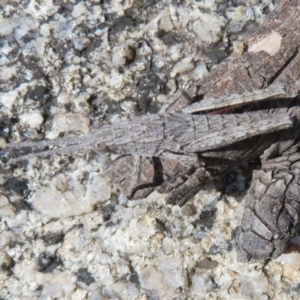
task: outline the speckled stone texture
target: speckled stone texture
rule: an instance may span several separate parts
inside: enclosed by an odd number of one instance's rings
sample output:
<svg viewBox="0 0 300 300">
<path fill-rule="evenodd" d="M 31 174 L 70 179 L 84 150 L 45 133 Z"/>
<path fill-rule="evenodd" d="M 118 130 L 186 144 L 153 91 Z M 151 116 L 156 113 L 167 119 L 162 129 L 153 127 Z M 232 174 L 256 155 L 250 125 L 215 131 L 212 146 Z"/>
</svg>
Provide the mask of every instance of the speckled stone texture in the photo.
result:
<svg viewBox="0 0 300 300">
<path fill-rule="evenodd" d="M 2 165 L 0 173 L 0 299 L 178 299 L 298 299 L 300 258 L 298 253 L 285 254 L 273 261 L 248 265 L 237 262 L 233 244 L 243 211 L 243 198 L 247 181 L 239 172 L 230 175 L 226 183 L 207 186 L 207 190 L 201 191 L 183 208 L 164 205 L 164 195 L 153 193 L 148 198 L 130 202 L 112 185 L 102 170 L 104 162 L 114 158 L 87 152 L 30 160 L 11 167 Z M 54 138 L 87 133 L 91 124 L 112 122 L 128 118 L 134 106 L 137 114 L 156 112 L 169 96 L 179 89 L 185 90 L 234 52 L 238 53 L 245 36 L 261 23 L 278 2 L 265 0 L 223 1 L 212 0 L 200 1 L 146 1 L 142 0 L 80 1 L 35 1 L 1 0 L 0 8 L 0 145 L 32 139 Z"/>
</svg>

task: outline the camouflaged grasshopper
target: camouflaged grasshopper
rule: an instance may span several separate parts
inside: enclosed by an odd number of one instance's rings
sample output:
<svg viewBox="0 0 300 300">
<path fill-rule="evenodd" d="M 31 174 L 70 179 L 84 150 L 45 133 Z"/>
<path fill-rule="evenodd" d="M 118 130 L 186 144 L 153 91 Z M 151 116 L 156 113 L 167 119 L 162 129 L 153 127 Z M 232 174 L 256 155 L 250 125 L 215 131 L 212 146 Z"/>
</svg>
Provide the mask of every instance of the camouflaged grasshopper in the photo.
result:
<svg viewBox="0 0 300 300">
<path fill-rule="evenodd" d="M 24 142 L 17 144 L 7 144 L 6 151 L 17 151 L 23 148 L 30 147 L 34 148 L 53 147 L 53 149 L 9 159 L 8 164 L 14 164 L 21 160 L 29 159 L 33 157 L 44 157 L 54 154 L 73 153 L 78 150 L 92 150 L 102 153 L 120 155 L 106 167 L 107 174 L 115 184 L 119 187 L 120 191 L 130 199 L 135 199 L 147 196 L 154 189 L 161 193 L 167 193 L 166 202 L 172 204 L 183 205 L 202 188 L 207 181 L 223 174 L 231 167 L 263 151 L 269 144 L 263 148 L 253 149 L 253 143 L 249 144 L 249 139 L 262 139 L 268 134 L 282 130 L 287 130 L 293 126 L 292 113 L 286 109 L 274 114 L 269 110 L 243 111 L 239 113 L 226 112 L 219 113 L 223 109 L 230 109 L 267 99 L 281 97 L 286 94 L 281 84 L 274 84 L 268 88 L 231 96 L 223 99 L 208 99 L 204 101 L 184 106 L 172 98 L 164 105 L 158 114 L 150 114 L 111 124 L 97 125 L 91 127 L 90 133 L 82 137 L 70 137 L 32 142 Z M 258 172 L 254 176 L 248 196 L 256 203 L 247 206 L 242 226 L 238 247 L 239 259 L 245 261 L 275 257 L 282 253 L 291 234 L 291 229 L 298 221 L 298 216 L 288 220 L 289 224 L 285 224 L 278 214 L 284 209 L 290 210 L 282 201 L 277 204 L 272 203 L 271 216 L 268 212 L 268 203 L 264 204 L 264 197 L 270 198 L 274 193 L 280 197 L 281 193 L 294 199 L 300 192 L 298 184 L 292 184 L 294 178 L 278 180 L 267 173 L 262 175 Z M 277 228 L 279 222 L 284 223 L 283 228 Z M 275 191 L 268 191 L 270 186 L 274 186 Z M 212 114 L 208 111 L 218 111 Z M 256 204 L 257 198 L 261 200 Z M 257 210 L 256 205 L 261 209 Z"/>
</svg>

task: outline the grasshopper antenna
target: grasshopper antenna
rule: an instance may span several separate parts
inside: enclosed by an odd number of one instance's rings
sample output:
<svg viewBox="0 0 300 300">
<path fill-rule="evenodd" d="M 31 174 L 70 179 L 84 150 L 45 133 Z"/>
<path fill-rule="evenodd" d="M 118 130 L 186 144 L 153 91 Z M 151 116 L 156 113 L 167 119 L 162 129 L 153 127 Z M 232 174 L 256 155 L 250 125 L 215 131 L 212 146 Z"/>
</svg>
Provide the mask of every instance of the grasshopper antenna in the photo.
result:
<svg viewBox="0 0 300 300">
<path fill-rule="evenodd" d="M 26 160 L 31 158 L 44 157 L 50 156 L 56 154 L 64 154 L 73 153 L 82 150 L 92 149 L 92 134 L 89 133 L 82 137 L 75 136 L 60 138 L 52 140 L 30 141 L 26 141 L 18 143 L 8 143 L 2 151 L 2 153 L 6 152 L 10 154 L 16 152 L 22 152 L 27 148 L 38 149 L 38 151 L 27 154 L 22 154 L 16 157 L 9 158 L 6 164 L 14 164 L 18 162 Z M 45 148 L 54 147 L 51 149 L 45 149 Z M 43 148 L 45 150 L 39 150 Z"/>
</svg>

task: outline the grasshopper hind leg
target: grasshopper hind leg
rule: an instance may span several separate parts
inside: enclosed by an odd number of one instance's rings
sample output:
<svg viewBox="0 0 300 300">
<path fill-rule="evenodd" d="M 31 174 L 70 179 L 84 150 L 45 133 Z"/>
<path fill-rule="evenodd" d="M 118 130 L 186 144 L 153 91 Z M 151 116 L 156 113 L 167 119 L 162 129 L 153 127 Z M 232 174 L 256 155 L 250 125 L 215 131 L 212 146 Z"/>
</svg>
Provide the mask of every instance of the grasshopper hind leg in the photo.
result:
<svg viewBox="0 0 300 300">
<path fill-rule="evenodd" d="M 165 200 L 167 204 L 177 205 L 181 207 L 185 205 L 191 198 L 199 192 L 206 182 L 208 178 L 208 174 L 201 168 L 198 168 L 192 175 L 187 178 L 187 180 L 181 182 L 179 181 L 175 182 L 179 185 L 175 185 L 173 189 L 167 196 Z M 161 187 L 158 191 L 162 191 Z"/>
</svg>

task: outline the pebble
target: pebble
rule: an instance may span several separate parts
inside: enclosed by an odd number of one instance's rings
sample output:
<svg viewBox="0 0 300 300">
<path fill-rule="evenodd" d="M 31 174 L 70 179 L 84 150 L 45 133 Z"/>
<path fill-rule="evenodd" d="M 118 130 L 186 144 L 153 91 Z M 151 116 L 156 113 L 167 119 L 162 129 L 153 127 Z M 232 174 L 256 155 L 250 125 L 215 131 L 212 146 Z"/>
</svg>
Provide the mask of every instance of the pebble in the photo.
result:
<svg viewBox="0 0 300 300">
<path fill-rule="evenodd" d="M 4 251 L 0 251 L 0 269 L 3 271 L 5 271 L 9 269 L 12 265 L 12 260 L 10 256 L 5 252 Z"/>
<path fill-rule="evenodd" d="M 35 112 L 31 113 L 25 113 L 23 114 L 19 117 L 21 121 L 22 122 L 26 125 L 27 125 L 31 128 L 38 128 L 43 122 L 43 117 L 40 113 L 36 113 Z"/>
</svg>

